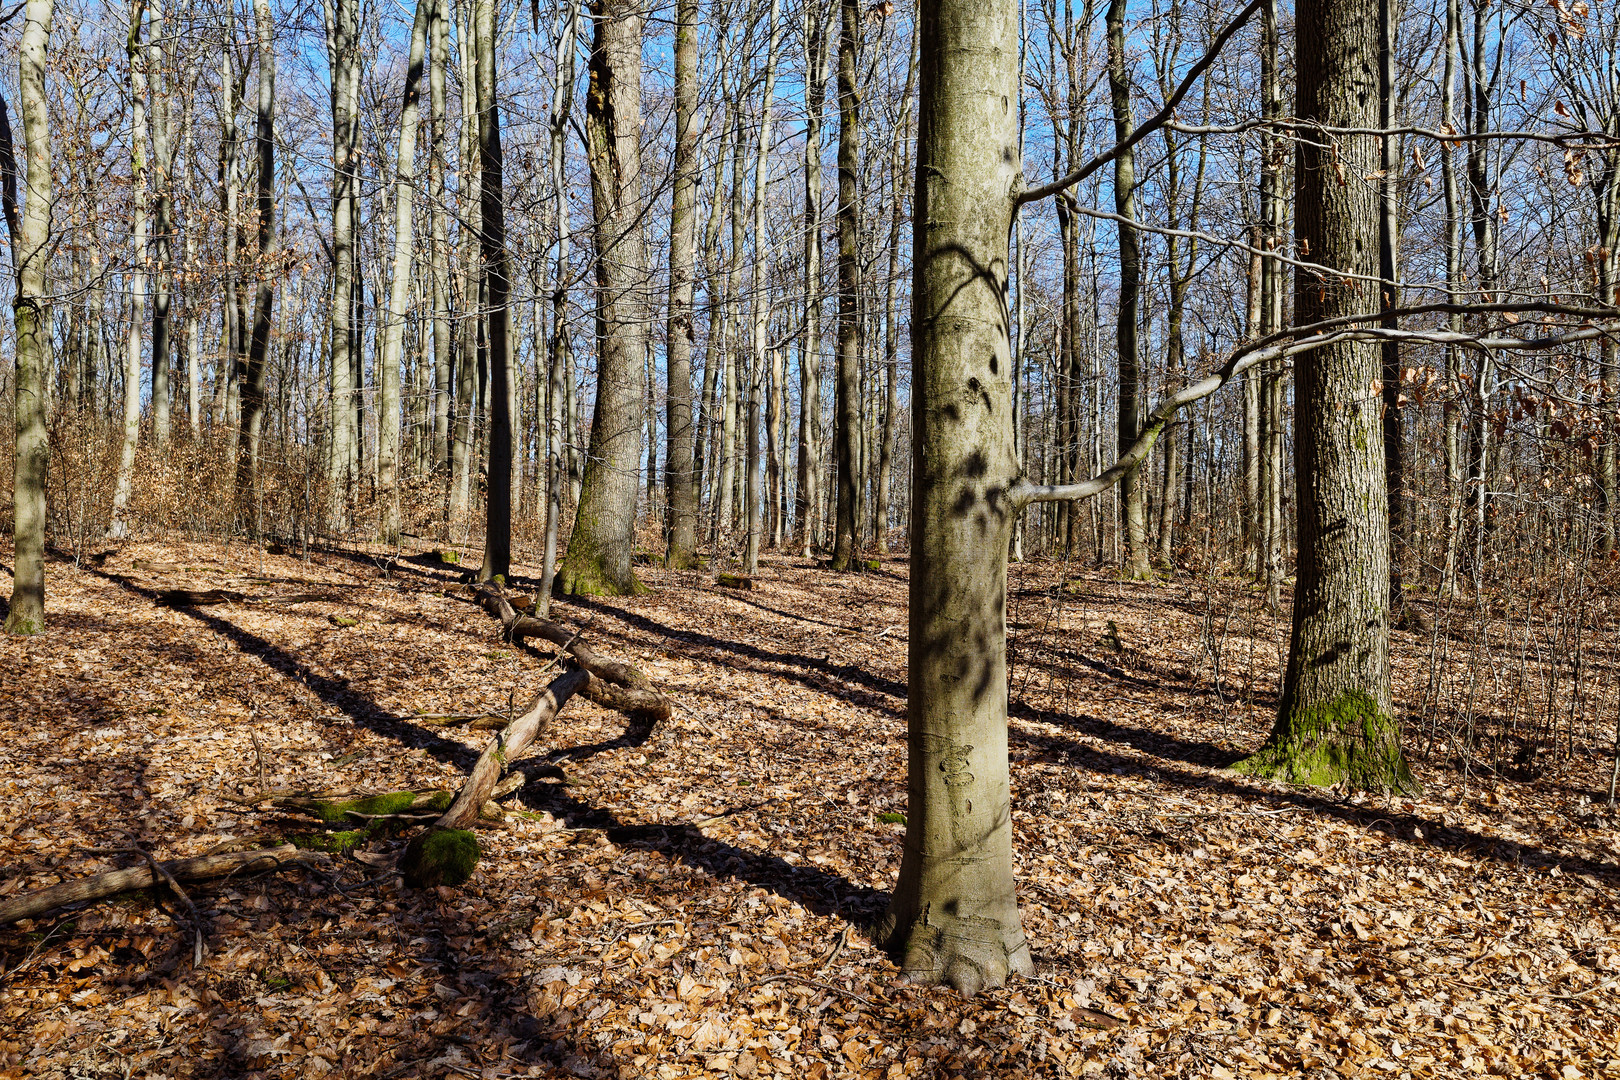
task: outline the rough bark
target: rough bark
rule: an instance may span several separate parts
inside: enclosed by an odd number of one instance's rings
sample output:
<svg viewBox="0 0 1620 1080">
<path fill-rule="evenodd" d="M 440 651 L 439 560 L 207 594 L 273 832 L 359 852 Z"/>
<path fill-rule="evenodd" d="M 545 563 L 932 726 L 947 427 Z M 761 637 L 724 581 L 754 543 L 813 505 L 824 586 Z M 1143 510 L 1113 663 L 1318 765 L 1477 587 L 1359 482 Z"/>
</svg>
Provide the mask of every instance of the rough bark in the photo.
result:
<svg viewBox="0 0 1620 1080">
<path fill-rule="evenodd" d="M 4 630 L 11 634 L 34 634 L 44 630 L 46 494 L 49 454 L 45 399 L 51 348 L 49 261 L 52 187 L 48 100 L 45 87 L 46 54 L 53 16 L 53 0 L 28 0 L 19 48 L 19 101 L 24 137 L 26 184 L 19 229 L 12 235 L 12 251 L 17 267 L 17 291 L 14 303 L 16 367 L 14 389 L 16 451 L 13 488 L 14 530 L 13 586 Z"/>
<path fill-rule="evenodd" d="M 1007 549 L 1016 507 L 1009 494 L 1019 472 L 1012 441 L 1006 268 L 1014 191 L 1019 178 L 1017 98 L 1018 49 L 1017 8 L 984 0 L 925 0 L 920 6 L 920 103 L 916 171 L 913 290 L 912 506 L 908 665 L 908 806 L 906 839 L 900 876 L 879 934 L 911 980 L 949 983 L 967 994 L 1002 983 L 1008 975 L 1034 973 L 1014 889 L 1007 740 L 1005 619 Z"/>
<path fill-rule="evenodd" d="M 141 324 L 147 289 L 145 267 L 148 254 L 147 106 L 148 88 L 141 42 L 144 27 L 146 7 L 144 0 L 133 0 L 127 46 L 131 101 L 131 264 L 126 273 L 131 310 L 125 346 L 122 433 L 108 538 L 118 540 L 128 537 L 127 508 L 132 492 L 135 458 L 140 432 L 140 396 L 142 353 Z"/>
<path fill-rule="evenodd" d="M 1388 652 L 1388 523 L 1379 396 L 1373 391 L 1380 374 L 1378 350 L 1370 343 L 1351 341 L 1324 345 L 1295 357 L 1296 419 L 1295 453 L 1298 550 L 1290 651 L 1275 727 L 1265 747 L 1236 766 L 1239 771 L 1306 784 L 1407 792 L 1416 786 L 1402 755 L 1392 702 Z M 1375 172 L 1380 158 L 1376 136 L 1303 139 L 1296 150 L 1296 231 L 1314 260 L 1345 272 L 1337 280 L 1300 268 L 1295 279 L 1296 316 L 1302 323 L 1377 310 L 1378 193 L 1375 185 L 1341 181 Z M 1298 9 L 1298 117 L 1324 126 L 1374 128 L 1378 121 L 1378 0 L 1303 0 Z"/>
<path fill-rule="evenodd" d="M 558 577 L 562 593 L 574 595 L 630 595 L 643 589 L 631 570 L 640 465 L 644 384 L 646 250 L 640 227 L 641 52 L 644 15 L 625 0 L 596 0 L 586 124 L 593 201 L 596 260 L 598 367 L 596 408 L 575 525 Z"/>
</svg>

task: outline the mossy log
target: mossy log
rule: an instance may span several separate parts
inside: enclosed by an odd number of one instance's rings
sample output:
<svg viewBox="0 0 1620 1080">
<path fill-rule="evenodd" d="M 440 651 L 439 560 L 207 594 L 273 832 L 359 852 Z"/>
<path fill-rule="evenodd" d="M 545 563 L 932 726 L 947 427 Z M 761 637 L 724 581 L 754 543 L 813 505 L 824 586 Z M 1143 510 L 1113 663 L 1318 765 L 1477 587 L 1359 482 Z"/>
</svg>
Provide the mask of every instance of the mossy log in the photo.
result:
<svg viewBox="0 0 1620 1080">
<path fill-rule="evenodd" d="M 752 590 L 756 587 L 754 578 L 744 575 L 721 572 L 716 575 L 716 582 L 719 586 L 742 590 Z"/>
<path fill-rule="evenodd" d="M 64 905 L 105 898 L 125 892 L 152 887 L 166 877 L 181 881 L 196 881 L 277 868 L 310 857 L 291 843 L 271 848 L 170 861 L 159 864 L 162 873 L 155 872 L 151 863 L 73 880 L 0 902 L 0 925 L 34 917 Z"/>
<path fill-rule="evenodd" d="M 635 666 L 604 658 L 576 633 L 557 623 L 518 614 L 499 586 L 486 582 L 473 586 L 473 592 L 481 606 L 502 624 L 504 638 L 516 642 L 531 636 L 547 640 L 572 656 L 591 677 L 579 694 L 594 703 L 631 716 L 662 723 L 670 714 L 669 700 L 654 688 L 650 680 Z"/>
</svg>

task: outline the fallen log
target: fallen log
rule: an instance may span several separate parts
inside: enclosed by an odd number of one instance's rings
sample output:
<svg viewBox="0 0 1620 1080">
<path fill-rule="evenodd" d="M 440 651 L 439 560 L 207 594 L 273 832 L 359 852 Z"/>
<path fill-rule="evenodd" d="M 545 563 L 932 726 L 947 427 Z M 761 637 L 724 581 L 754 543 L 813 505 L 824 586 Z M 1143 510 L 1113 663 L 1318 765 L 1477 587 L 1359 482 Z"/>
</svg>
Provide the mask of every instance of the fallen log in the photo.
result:
<svg viewBox="0 0 1620 1080">
<path fill-rule="evenodd" d="M 508 764 L 522 754 L 555 717 L 567 700 L 582 689 L 591 676 L 578 669 L 563 673 L 546 688 L 487 747 L 449 807 L 428 830 L 411 839 L 399 866 L 408 883 L 415 887 L 462 884 L 470 875 L 479 855 L 476 838 L 467 830 L 495 791 Z"/>
<path fill-rule="evenodd" d="M 181 881 L 195 881 L 228 876 L 241 872 L 270 869 L 309 858 L 311 854 L 300 850 L 291 843 L 276 847 L 246 852 L 207 855 L 195 858 L 143 865 L 68 881 L 0 903 L 0 925 L 34 917 L 64 905 L 103 898 L 127 891 L 151 887 L 166 877 Z"/>
<path fill-rule="evenodd" d="M 502 624 L 503 636 L 514 643 L 533 636 L 548 641 L 573 657 L 592 678 L 580 692 L 582 696 L 596 704 L 632 716 L 660 722 L 670 718 L 670 704 L 667 698 L 656 690 L 647 676 L 634 666 L 604 658 L 576 633 L 557 623 L 519 614 L 498 586 L 486 582 L 475 585 L 473 591 L 481 606 Z"/>
</svg>

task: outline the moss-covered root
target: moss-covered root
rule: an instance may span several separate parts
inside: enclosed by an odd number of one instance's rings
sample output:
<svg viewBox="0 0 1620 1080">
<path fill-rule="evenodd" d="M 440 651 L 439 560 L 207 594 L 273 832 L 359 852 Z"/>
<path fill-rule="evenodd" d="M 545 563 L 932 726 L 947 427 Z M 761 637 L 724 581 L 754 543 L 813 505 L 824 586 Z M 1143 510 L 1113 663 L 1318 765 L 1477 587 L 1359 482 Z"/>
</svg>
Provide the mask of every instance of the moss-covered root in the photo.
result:
<svg viewBox="0 0 1620 1080">
<path fill-rule="evenodd" d="M 1341 785 L 1347 789 L 1382 793 L 1417 794 L 1422 788 L 1409 769 L 1401 749 L 1398 723 L 1380 710 L 1375 700 L 1365 693 L 1352 690 L 1325 705 L 1301 709 L 1278 721 L 1268 742 L 1253 755 L 1231 766 L 1236 772 L 1303 785 L 1326 787 Z"/>
<path fill-rule="evenodd" d="M 902 978 L 914 984 L 947 984 L 965 996 L 1004 985 L 1010 975 L 1034 976 L 1035 970 L 1028 944 L 1018 924 L 1008 926 L 984 917 L 943 915 L 929 906 L 907 927 L 879 923 L 876 936 L 879 942 L 902 968 Z"/>
<path fill-rule="evenodd" d="M 422 888 L 442 885 L 454 887 L 465 883 L 471 876 L 480 856 L 477 839 L 470 830 L 431 829 L 414 837 L 407 847 L 399 867 L 407 883 L 413 887 Z"/>
<path fill-rule="evenodd" d="M 293 806 L 311 814 L 326 824 L 335 824 L 410 812 L 443 808 L 431 804 L 435 796 L 443 796 L 449 793 L 435 793 L 425 799 L 412 791 L 399 791 L 345 800 L 328 800 L 293 801 Z"/>
</svg>

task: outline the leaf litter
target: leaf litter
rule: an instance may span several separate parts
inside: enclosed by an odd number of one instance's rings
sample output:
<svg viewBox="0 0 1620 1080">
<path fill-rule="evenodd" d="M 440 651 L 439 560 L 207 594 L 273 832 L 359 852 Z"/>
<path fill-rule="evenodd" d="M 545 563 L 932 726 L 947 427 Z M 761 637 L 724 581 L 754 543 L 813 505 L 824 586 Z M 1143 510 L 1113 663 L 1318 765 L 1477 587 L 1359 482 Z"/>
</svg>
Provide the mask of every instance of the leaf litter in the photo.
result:
<svg viewBox="0 0 1620 1080">
<path fill-rule="evenodd" d="M 793 559 L 768 557 L 751 592 L 717 589 L 707 576 L 642 567 L 651 595 L 553 606 L 603 653 L 639 665 L 677 706 L 641 745 L 626 744 L 624 718 L 576 697 L 520 767 L 529 779 L 501 826 L 481 828 L 484 859 L 466 887 L 412 892 L 387 871 L 390 842 L 285 871 L 191 886 L 207 954 L 192 967 L 192 912 L 161 889 L 0 929 L 0 1070 L 34 1077 L 685 1077 L 1252 1076 L 1620 1076 L 1620 946 L 1613 897 L 1620 861 L 1615 821 L 1574 793 L 1596 787 L 1602 749 L 1586 748 L 1593 777 L 1484 784 L 1439 760 L 1414 759 L 1424 796 L 1393 800 L 1289 788 L 1221 770 L 1265 737 L 1284 625 L 1258 611 L 1222 640 L 1239 678 L 1208 649 L 1208 605 L 1199 585 L 1156 588 L 1034 562 L 1015 568 L 1010 595 L 1013 808 L 1021 904 L 1040 975 L 966 1000 L 940 988 L 900 986 L 896 967 L 863 936 L 898 872 L 904 833 L 905 566 L 835 576 Z M 281 838 L 309 822 L 239 800 L 269 788 L 382 792 L 455 788 L 489 733 L 413 723 L 412 716 L 510 715 L 550 678 L 534 649 L 508 646 L 442 563 L 335 552 L 300 560 L 237 544 L 126 546 L 99 565 L 51 565 L 51 629 L 36 640 L 0 640 L 0 898 L 140 861 L 132 846 L 166 859 Z M 226 602 L 190 607 L 157 602 L 171 588 L 227 591 Z M 1396 644 L 1398 697 L 1415 693 L 1415 643 Z M 254 601 L 311 589 L 321 597 L 289 605 Z"/>
</svg>

